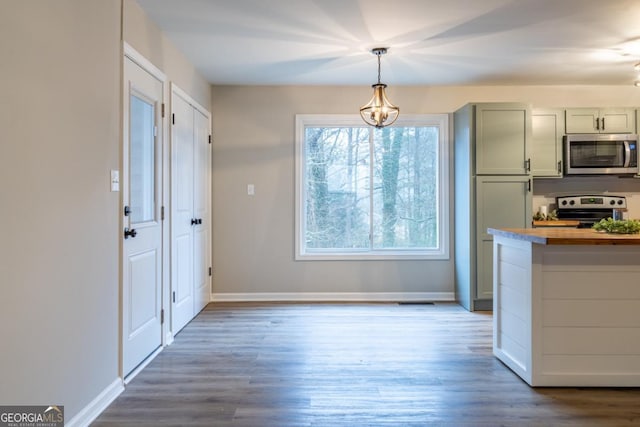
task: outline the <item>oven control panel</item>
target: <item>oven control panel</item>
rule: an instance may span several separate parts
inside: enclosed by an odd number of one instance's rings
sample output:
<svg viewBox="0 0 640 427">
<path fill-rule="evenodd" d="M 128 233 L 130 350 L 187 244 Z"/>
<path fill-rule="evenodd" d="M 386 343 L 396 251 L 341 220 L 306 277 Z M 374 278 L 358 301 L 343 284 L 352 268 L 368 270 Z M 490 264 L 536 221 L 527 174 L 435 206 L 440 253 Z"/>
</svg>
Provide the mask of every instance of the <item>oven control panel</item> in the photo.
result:
<svg viewBox="0 0 640 427">
<path fill-rule="evenodd" d="M 566 196 L 556 197 L 556 205 L 559 210 L 564 209 L 626 209 L 626 198 L 623 196 L 597 196 L 584 195 L 580 196 Z"/>
</svg>

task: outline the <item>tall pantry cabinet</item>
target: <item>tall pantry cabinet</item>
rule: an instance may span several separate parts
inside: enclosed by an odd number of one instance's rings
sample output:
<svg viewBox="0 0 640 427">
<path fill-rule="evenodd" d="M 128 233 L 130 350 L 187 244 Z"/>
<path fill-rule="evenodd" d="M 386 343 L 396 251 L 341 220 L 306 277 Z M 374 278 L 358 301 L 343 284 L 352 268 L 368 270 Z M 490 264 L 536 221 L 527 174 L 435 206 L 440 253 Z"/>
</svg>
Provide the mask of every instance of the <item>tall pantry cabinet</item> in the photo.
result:
<svg viewBox="0 0 640 427">
<path fill-rule="evenodd" d="M 468 310 L 491 310 L 493 294 L 493 239 L 486 229 L 507 227 L 524 228 L 532 226 L 532 185 L 530 152 L 531 130 L 531 109 L 529 105 L 517 103 L 483 103 L 466 105 L 454 113 L 454 203 L 456 300 Z"/>
</svg>

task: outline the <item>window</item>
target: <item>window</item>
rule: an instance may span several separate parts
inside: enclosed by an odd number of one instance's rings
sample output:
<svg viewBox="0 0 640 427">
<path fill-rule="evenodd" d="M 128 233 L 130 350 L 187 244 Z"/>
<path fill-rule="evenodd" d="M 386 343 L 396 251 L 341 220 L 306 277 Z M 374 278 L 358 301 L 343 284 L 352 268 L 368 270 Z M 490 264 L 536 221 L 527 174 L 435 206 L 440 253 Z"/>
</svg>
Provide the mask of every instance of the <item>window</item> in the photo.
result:
<svg viewBox="0 0 640 427">
<path fill-rule="evenodd" d="M 448 115 L 401 116 L 393 126 L 378 129 L 364 125 L 358 115 L 297 115 L 296 120 L 296 259 L 448 259 L 449 176 Z"/>
</svg>

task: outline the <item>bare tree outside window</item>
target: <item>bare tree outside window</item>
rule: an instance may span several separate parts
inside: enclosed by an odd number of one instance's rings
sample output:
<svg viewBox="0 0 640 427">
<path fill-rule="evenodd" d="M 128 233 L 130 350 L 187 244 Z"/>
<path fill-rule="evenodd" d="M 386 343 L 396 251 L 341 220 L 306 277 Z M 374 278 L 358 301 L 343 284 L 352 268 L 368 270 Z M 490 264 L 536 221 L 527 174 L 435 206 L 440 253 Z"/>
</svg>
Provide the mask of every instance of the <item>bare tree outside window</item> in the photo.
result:
<svg viewBox="0 0 640 427">
<path fill-rule="evenodd" d="M 308 254 L 344 253 L 417 253 L 442 252 L 442 178 L 443 153 L 442 122 L 431 124 L 400 125 L 379 129 L 370 127 L 342 125 L 305 125 L 301 147 L 300 189 L 303 202 L 300 226 L 302 250 Z"/>
</svg>

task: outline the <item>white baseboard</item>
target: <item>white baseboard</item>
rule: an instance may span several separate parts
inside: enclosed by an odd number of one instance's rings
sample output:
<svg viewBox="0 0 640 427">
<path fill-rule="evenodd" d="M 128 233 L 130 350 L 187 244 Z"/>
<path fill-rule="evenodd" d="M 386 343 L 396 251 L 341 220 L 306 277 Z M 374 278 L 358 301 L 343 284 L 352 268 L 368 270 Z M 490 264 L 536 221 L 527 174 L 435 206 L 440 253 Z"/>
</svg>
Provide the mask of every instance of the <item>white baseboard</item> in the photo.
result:
<svg viewBox="0 0 640 427">
<path fill-rule="evenodd" d="M 66 427 L 82 427 L 87 426 L 97 418 L 124 390 L 124 384 L 122 378 L 117 378 L 94 399 L 75 416 L 69 421 L 64 422 Z"/>
<path fill-rule="evenodd" d="M 165 336 L 164 346 L 168 346 L 172 344 L 174 341 L 174 336 L 172 332 L 170 331 L 168 331 Z"/>
<path fill-rule="evenodd" d="M 155 358 L 164 348 L 163 346 L 160 346 L 152 353 L 142 362 L 134 369 L 130 373 L 125 376 L 124 381 L 125 386 L 136 377 L 148 364 L 152 362 Z"/>
<path fill-rule="evenodd" d="M 215 293 L 211 294 L 211 302 L 407 302 L 430 301 L 454 301 L 455 297 L 454 292 L 391 292 L 369 293 L 322 293 L 303 292 L 299 293 Z"/>
</svg>

